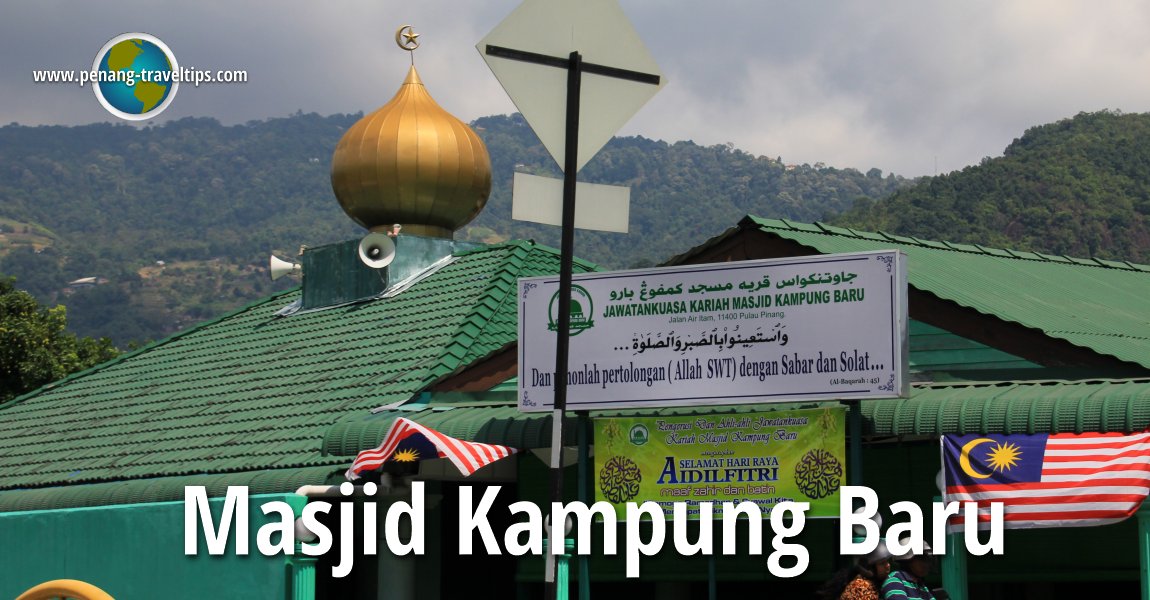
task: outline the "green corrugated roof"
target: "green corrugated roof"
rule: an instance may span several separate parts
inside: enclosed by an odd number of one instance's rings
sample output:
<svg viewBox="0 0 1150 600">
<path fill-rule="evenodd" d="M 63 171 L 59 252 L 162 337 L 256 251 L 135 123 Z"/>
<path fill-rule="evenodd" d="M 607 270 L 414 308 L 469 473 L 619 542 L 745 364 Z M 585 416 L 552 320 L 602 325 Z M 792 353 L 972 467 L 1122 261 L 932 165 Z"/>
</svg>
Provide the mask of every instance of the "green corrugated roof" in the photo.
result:
<svg viewBox="0 0 1150 600">
<path fill-rule="evenodd" d="M 550 446 L 551 416 L 547 413 L 520 413 L 515 406 L 515 392 L 469 395 L 435 394 L 432 402 L 369 415 L 360 411 L 346 416 L 327 430 L 321 447 L 336 467 L 328 466 L 161 478 L 25 490 L 0 491 L 0 511 L 26 510 L 181 500 L 184 485 L 206 485 L 210 495 L 222 495 L 228 485 L 248 485 L 252 493 L 287 492 L 306 484 L 332 482 L 358 451 L 377 446 L 394 419 L 402 415 L 455 437 L 522 448 L 539 448 Z M 1150 429 L 1150 379 L 1076 381 L 1051 381 L 925 384 L 913 386 L 910 399 L 873 400 L 863 401 L 864 434 L 871 438 L 934 438 L 945 433 L 1017 433 L 1107 431 L 1129 432 Z M 815 402 L 660 409 L 592 411 L 592 417 L 653 415 L 724 414 L 816 407 Z M 575 440 L 573 415 L 565 423 L 567 439 Z"/>
<path fill-rule="evenodd" d="M 558 252 L 531 242 L 513 242 L 457 254 L 454 260 L 394 297 L 282 317 L 274 314 L 299 298 L 300 290 L 278 295 L 97 368 L 22 397 L 0 408 L 0 490 L 273 469 L 296 469 L 344 464 L 344 459 L 324 455 L 320 447 L 326 429 L 342 417 L 408 399 L 435 380 L 516 340 L 516 278 L 558 272 Z M 593 268 L 580 261 L 575 267 L 581 271 Z"/>
<path fill-rule="evenodd" d="M 1140 431 L 1150 428 L 1150 379 L 1078 381 L 1032 381 L 924 384 L 912 386 L 909 399 L 863 400 L 864 434 L 872 439 L 890 437 L 934 438 L 947 433 L 1056 433 L 1094 431 Z M 431 403 L 372 415 L 348 417 L 331 428 L 324 440 L 325 453 L 349 458 L 362 450 L 378 446 L 395 417 L 407 417 L 451 436 L 485 443 L 502 444 L 518 448 L 541 448 L 550 446 L 551 416 L 547 413 L 521 413 L 516 409 L 514 393 L 493 393 L 486 402 L 460 403 Z M 592 417 L 647 415 L 678 415 L 738 413 L 818 407 L 819 403 L 797 403 L 686 407 L 660 409 L 589 411 Z M 565 439 L 575 440 L 575 421 L 572 415 L 565 423 Z"/>
<path fill-rule="evenodd" d="M 489 400 L 479 402 L 442 404 L 437 402 L 419 406 L 408 406 L 367 416 L 352 416 L 334 425 L 324 439 L 324 452 L 334 455 L 352 457 L 362 450 L 378 446 L 393 421 L 400 416 L 411 419 L 452 437 L 485 443 L 500 444 L 522 449 L 550 447 L 552 415 L 548 412 L 523 413 L 518 410 L 515 392 L 494 392 L 481 395 Z M 728 414 L 819 407 L 813 402 L 686 407 L 648 409 L 589 411 L 592 417 L 651 415 L 672 416 L 706 414 Z M 575 414 L 568 412 L 564 424 L 564 439 L 573 445 L 577 434 Z"/>
<path fill-rule="evenodd" d="M 912 373 L 932 373 L 942 371 L 960 371 L 1002 369 L 1037 369 L 1038 365 L 1007 353 L 919 321 L 911 319 L 909 329 L 909 366 Z"/>
<path fill-rule="evenodd" d="M 0 512 L 40 510 L 142 503 L 180 501 L 184 500 L 185 486 L 204 486 L 209 497 L 225 496 L 228 486 L 246 486 L 250 495 L 292 492 L 305 485 L 320 485 L 343 480 L 344 468 L 312 467 L 313 468 L 270 470 L 222 474 L 167 477 L 144 480 L 121 481 L 37 489 L 0 491 Z"/>
<path fill-rule="evenodd" d="M 1150 267 L 1136 264 L 1071 258 L 991 249 L 978 246 L 926 241 L 880 233 L 863 232 L 826 225 L 747 217 L 734 229 L 703 246 L 713 245 L 742 230 L 754 229 L 795 242 L 818 253 L 838 253 L 896 249 L 907 253 L 909 286 L 990 316 L 1039 330 L 1049 337 L 1062 339 L 1080 347 L 1150 369 Z"/>
<path fill-rule="evenodd" d="M 1132 432 L 1150 429 L 1150 379 L 1085 381 L 1044 381 L 928 384 L 913 387 L 910 399 L 863 401 L 864 433 L 873 436 L 903 436 L 936 437 L 945 433 L 1043 433 Z"/>
<path fill-rule="evenodd" d="M 405 402 L 428 385 L 506 347 L 516 339 L 516 278 L 557 272 L 558 253 L 525 241 L 459 253 L 451 263 L 392 298 L 276 318 L 275 313 L 299 298 L 299 290 L 278 295 L 0 406 L 0 511 L 162 500 L 194 479 L 216 487 L 253 480 L 273 491 L 288 491 L 347 465 L 347 456 L 376 445 L 396 415 L 408 416 L 457 437 L 529 448 L 549 445 L 550 415 L 518 413 L 512 395 L 481 398 L 455 397 L 369 416 L 366 409 Z M 898 247 L 909 256 L 911 287 L 1131 363 L 1150 367 L 1150 314 L 1141 298 L 1150 297 L 1150 267 L 990 249 L 814 225 L 748 218 L 739 225 L 792 241 L 815 252 L 849 252 Z M 1081 382 L 952 383 L 914 386 L 911 399 L 865 401 L 866 431 L 872 437 L 934 436 L 944 432 L 1135 430 L 1150 427 L 1150 380 Z M 923 368 L 1029 366 L 1017 358 L 944 332 L 920 331 L 936 339 L 912 351 Z M 665 409 L 654 413 L 743 412 L 782 407 L 749 406 Z M 634 414 L 638 411 L 611 411 L 596 415 Z M 702 247 L 721 242 L 731 231 Z"/>
</svg>

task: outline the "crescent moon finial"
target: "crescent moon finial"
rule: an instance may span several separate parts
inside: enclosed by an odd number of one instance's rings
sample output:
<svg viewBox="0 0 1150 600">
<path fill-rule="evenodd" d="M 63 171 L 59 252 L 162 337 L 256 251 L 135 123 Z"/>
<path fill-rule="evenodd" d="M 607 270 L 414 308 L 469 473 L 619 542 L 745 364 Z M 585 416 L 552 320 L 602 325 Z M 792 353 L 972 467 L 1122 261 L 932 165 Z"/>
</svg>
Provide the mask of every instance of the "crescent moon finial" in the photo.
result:
<svg viewBox="0 0 1150 600">
<path fill-rule="evenodd" d="M 395 38 L 396 43 L 401 49 L 412 52 L 420 46 L 418 39 L 420 34 L 415 33 L 411 25 L 403 25 L 396 31 Z"/>
</svg>

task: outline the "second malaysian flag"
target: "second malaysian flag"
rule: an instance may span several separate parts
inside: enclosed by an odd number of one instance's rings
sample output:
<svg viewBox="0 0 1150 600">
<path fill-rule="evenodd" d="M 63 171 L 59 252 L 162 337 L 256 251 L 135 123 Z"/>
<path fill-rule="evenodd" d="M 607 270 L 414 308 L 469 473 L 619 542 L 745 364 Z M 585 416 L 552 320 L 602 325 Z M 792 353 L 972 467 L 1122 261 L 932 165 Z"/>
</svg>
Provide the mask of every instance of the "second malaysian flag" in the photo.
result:
<svg viewBox="0 0 1150 600">
<path fill-rule="evenodd" d="M 505 446 L 464 441 L 449 436 L 410 420 L 400 417 L 393 422 L 379 447 L 360 452 L 345 475 L 350 481 L 359 478 L 362 473 L 380 468 L 387 462 L 414 462 L 427 459 L 447 458 L 465 475 L 469 475 L 486 465 L 515 453 L 516 449 Z"/>
<path fill-rule="evenodd" d="M 942 456 L 945 479 L 944 501 L 975 501 L 979 503 L 980 528 L 986 528 L 991 501 L 1004 503 L 1004 528 L 1036 528 L 1102 525 L 1122 521 L 1135 513 L 1150 491 L 1150 431 L 1132 434 L 1108 433 L 1013 435 L 947 435 L 942 437 Z M 961 516 L 951 520 L 951 529 L 961 528 Z"/>
</svg>

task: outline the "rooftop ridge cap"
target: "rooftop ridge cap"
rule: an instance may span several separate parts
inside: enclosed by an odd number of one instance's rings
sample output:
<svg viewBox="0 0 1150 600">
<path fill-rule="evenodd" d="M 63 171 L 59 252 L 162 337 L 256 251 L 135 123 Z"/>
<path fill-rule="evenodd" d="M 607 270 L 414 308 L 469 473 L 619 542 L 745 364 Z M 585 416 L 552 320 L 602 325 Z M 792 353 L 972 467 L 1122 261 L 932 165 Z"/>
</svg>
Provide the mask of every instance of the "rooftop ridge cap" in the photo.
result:
<svg viewBox="0 0 1150 600">
<path fill-rule="evenodd" d="M 478 336 L 488 329 L 491 323 L 491 318 L 484 319 L 478 334 L 474 335 L 464 334 L 464 325 L 477 316 L 477 308 L 487 297 L 497 301 L 497 309 L 505 304 L 509 298 L 514 298 L 518 292 L 508 294 L 505 290 L 501 298 L 495 298 L 494 290 L 500 286 L 499 277 L 504 271 L 512 275 L 515 281 L 519 279 L 518 274 L 522 272 L 525 260 L 533 249 L 526 244 L 517 244 L 510 247 L 508 253 L 500 259 L 499 263 L 489 274 L 489 279 L 480 295 L 471 303 L 471 307 L 457 326 L 445 348 L 450 347 L 453 342 L 462 342 L 463 338 L 469 338 L 466 345 L 469 351 Z M 519 263 L 512 274 L 510 262 L 517 254 L 519 258 Z M 455 372 L 457 368 L 450 371 Z"/>
<path fill-rule="evenodd" d="M 576 256 L 572 256 L 573 263 L 583 267 L 590 271 L 603 271 L 602 267 L 597 263 Z M 549 253 L 554 254 L 557 258 L 561 257 L 561 250 L 545 244 L 540 243 L 532 239 L 528 240 L 533 245 L 533 249 L 537 249 Z"/>
<path fill-rule="evenodd" d="M 534 243 L 533 240 L 513 239 L 510 239 L 499 242 L 493 243 L 487 243 L 479 242 L 476 247 L 453 251 L 453 255 L 461 257 L 473 254 L 497 250 L 504 247 L 517 246 Z"/>
<path fill-rule="evenodd" d="M 114 358 L 83 370 L 72 373 L 0 404 L 0 411 L 43 393 L 49 391 L 96 372 L 101 371 L 175 341 L 186 336 L 248 311 L 257 306 L 269 303 L 283 296 L 302 290 L 302 286 L 298 285 L 291 288 L 248 303 L 214 318 L 202 322 L 185 329 L 177 331 L 166 337 L 120 355 Z"/>
<path fill-rule="evenodd" d="M 1091 335 L 1109 337 L 1116 337 L 1136 339 L 1150 339 L 1150 337 L 1145 334 L 1129 333 L 1117 331 L 1093 331 L 1080 327 L 1066 326 L 1064 327 L 1055 327 L 1048 330 L 1052 332 L 1073 333 L 1083 335 Z"/>
<path fill-rule="evenodd" d="M 334 474 L 339 472 L 347 461 L 342 457 L 334 457 L 342 460 L 333 460 L 330 464 L 325 461 L 313 465 L 277 468 L 273 467 L 252 468 L 248 467 L 229 467 L 207 472 L 154 475 L 130 475 L 107 479 L 102 479 L 80 484 L 70 484 L 66 482 L 46 482 L 22 485 L 18 487 L 0 487 L 0 493 L 6 496 L 27 492 L 43 491 L 55 489 L 72 490 L 82 494 L 84 490 L 91 491 L 90 486 L 109 486 L 142 482 L 161 485 L 167 481 L 200 477 L 224 477 L 249 474 L 254 475 L 269 475 L 275 473 L 294 474 L 303 471 L 330 471 Z M 271 493 L 291 493 L 289 491 Z M 97 506 L 114 506 L 113 504 Z M 124 505 L 137 504 L 133 502 Z"/>
<path fill-rule="evenodd" d="M 937 250 L 950 251 L 1037 262 L 1056 262 L 1044 257 L 1052 254 L 1014 248 L 1002 248 L 975 243 L 953 242 L 945 240 L 925 240 L 916 236 L 899 234 L 878 230 L 870 233 L 881 235 L 893 243 L 899 243 Z M 1099 257 L 1076 257 L 1065 255 L 1056 255 L 1068 259 L 1074 266 L 1093 267 L 1136 272 L 1150 272 L 1150 266 L 1121 259 L 1103 259 L 1117 264 L 1110 265 L 1099 262 Z M 785 219 L 773 219 L 752 215 L 748 215 L 758 226 L 776 229 L 783 229 L 815 234 L 816 232 L 801 230 L 792 224 L 801 222 Z M 827 230 L 821 222 L 808 223 L 821 230 L 820 235 L 866 239 L 857 228 L 846 225 L 824 224 L 849 231 L 850 235 Z M 977 248 L 978 251 L 955 248 L 952 244 L 961 244 Z M 935 242 L 948 246 L 941 249 L 930 245 L 925 242 Z M 1017 252 L 1031 254 L 1036 257 L 1017 256 Z M 1009 253 L 1010 257 L 994 254 L 995 251 Z M 904 238 L 912 241 L 896 241 L 892 236 Z M 769 222 L 779 223 L 786 227 L 768 224 Z M 1078 261 L 1089 261 L 1094 264 L 1087 264 Z M 1126 267 L 1116 265 L 1126 263 Z"/>
<path fill-rule="evenodd" d="M 495 298 L 494 289 L 500 287 L 498 283 L 500 273 L 506 272 L 517 281 L 526 265 L 526 260 L 533 251 L 540 251 L 550 254 L 558 254 L 557 250 L 531 240 L 503 241 L 500 246 L 507 247 L 510 251 L 491 272 L 489 280 L 483 291 L 471 305 L 472 307 L 459 323 L 448 342 L 444 347 L 446 349 L 456 342 L 467 346 L 468 351 L 478 336 L 485 332 L 492 323 L 491 319 L 484 319 L 478 334 L 471 336 L 463 333 L 465 324 L 472 323 L 477 313 L 477 308 L 486 297 L 497 301 L 496 311 L 518 296 L 517 287 L 510 293 L 504 292 L 501 298 Z M 507 345 L 476 357 L 466 365 L 462 364 L 434 379 L 431 384 L 453 375 L 470 365 L 480 361 L 506 349 Z M 513 273 L 509 264 L 511 256 L 520 255 L 520 261 Z M 598 271 L 599 267 L 592 262 L 575 260 L 585 263 L 591 271 Z"/>
<path fill-rule="evenodd" d="M 1011 386 L 1041 386 L 1064 385 L 1120 384 L 1125 383 L 1150 384 L 1150 377 L 1115 378 L 1097 377 L 1076 380 L 1064 379 L 1003 380 L 969 381 L 934 381 L 912 382 L 912 387 L 921 389 L 944 388 L 1000 387 Z"/>
<path fill-rule="evenodd" d="M 1132 269 L 1140 271 L 1150 271 L 1150 264 L 1146 264 L 1138 263 L 1128 260 L 1119 260 L 1113 262 L 1119 262 L 1124 263 Z"/>
<path fill-rule="evenodd" d="M 492 244 L 484 244 L 479 247 L 456 253 L 456 256 L 462 256 L 474 253 L 497 250 L 498 249 L 507 247 L 522 248 L 529 252 L 537 249 L 559 257 L 562 253 L 559 249 L 539 242 L 533 239 L 510 239 Z M 574 264 L 584 267 L 589 271 L 599 271 L 603 270 L 599 264 L 574 255 L 573 260 Z"/>
<path fill-rule="evenodd" d="M 833 235 L 841 235 L 829 230 L 829 228 L 833 227 L 838 227 L 822 221 L 814 221 L 812 224 L 819 228 L 824 234 Z M 844 227 L 839 229 L 845 229 Z"/>
<path fill-rule="evenodd" d="M 974 252 L 967 250 L 962 250 L 951 247 L 950 250 L 961 252 L 979 253 L 1000 258 L 1009 258 L 1015 260 L 1042 262 L 1056 262 L 1046 256 L 1059 256 L 1069 260 L 1071 265 L 1075 266 L 1107 268 L 1116 270 L 1137 272 L 1142 271 L 1134 265 L 1138 264 L 1123 260 L 1111 260 L 1115 263 L 1126 263 L 1126 267 L 1103 264 L 1097 257 L 1077 257 L 1066 255 L 1057 255 L 1031 250 L 990 246 L 978 243 L 972 243 L 954 242 L 978 248 L 979 252 Z M 995 254 L 993 252 L 1004 252 L 1011 255 L 1008 257 Z M 1031 257 L 1019 256 L 1019 252 L 1034 255 Z M 1080 261 L 1088 261 L 1091 265 Z M 951 242 L 944 242 L 949 246 Z M 1150 270 L 1150 265 L 1145 267 Z"/>
<path fill-rule="evenodd" d="M 789 229 L 794 229 L 786 220 L 767 217 L 763 217 L 755 215 L 747 215 L 755 224 L 760 226 L 775 227 L 769 224 L 770 222 L 781 224 L 785 226 Z"/>
<path fill-rule="evenodd" d="M 522 247 L 529 250 L 534 249 L 539 249 L 557 255 L 561 254 L 560 250 L 551 246 L 541 243 L 533 239 L 510 239 L 492 244 L 485 244 L 480 247 L 458 253 L 457 255 L 461 256 L 472 253 L 498 249 L 504 247 Z M 573 259 L 574 263 L 594 271 L 602 270 L 598 264 L 576 256 Z"/>
</svg>

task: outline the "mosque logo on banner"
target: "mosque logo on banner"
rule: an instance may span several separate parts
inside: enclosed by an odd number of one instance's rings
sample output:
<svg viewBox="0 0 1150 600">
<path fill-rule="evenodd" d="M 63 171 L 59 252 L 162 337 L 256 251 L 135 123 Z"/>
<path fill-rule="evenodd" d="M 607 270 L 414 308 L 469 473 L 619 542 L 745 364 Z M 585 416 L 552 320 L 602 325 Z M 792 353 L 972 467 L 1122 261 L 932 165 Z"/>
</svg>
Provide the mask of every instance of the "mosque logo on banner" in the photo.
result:
<svg viewBox="0 0 1150 600">
<path fill-rule="evenodd" d="M 594 312 L 594 306 L 590 294 L 582 287 L 578 285 L 572 285 L 571 294 L 571 301 L 569 306 L 570 316 L 569 335 L 574 336 L 594 326 L 593 316 Z M 550 299 L 548 331 L 558 331 L 558 319 L 560 314 L 559 297 L 560 292 L 556 291 Z"/>
</svg>

